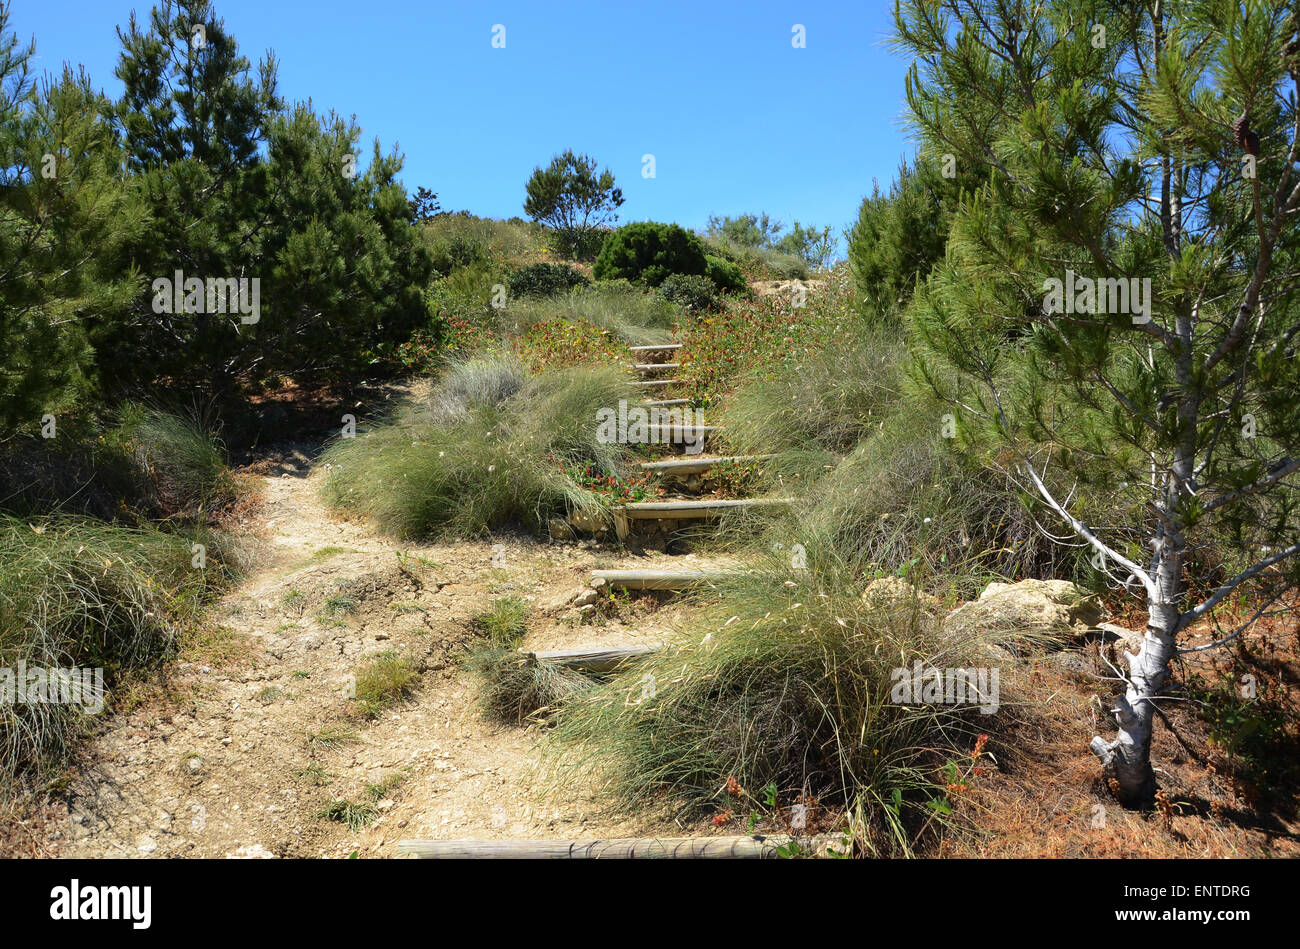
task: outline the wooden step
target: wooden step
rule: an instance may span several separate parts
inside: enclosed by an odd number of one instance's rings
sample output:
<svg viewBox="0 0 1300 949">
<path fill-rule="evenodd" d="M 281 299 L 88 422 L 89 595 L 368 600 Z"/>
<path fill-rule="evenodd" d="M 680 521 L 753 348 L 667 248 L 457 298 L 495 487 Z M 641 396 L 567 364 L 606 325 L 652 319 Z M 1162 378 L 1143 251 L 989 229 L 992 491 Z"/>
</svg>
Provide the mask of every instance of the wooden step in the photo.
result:
<svg viewBox="0 0 1300 949">
<path fill-rule="evenodd" d="M 397 845 L 398 853 L 411 855 L 421 859 L 748 859 L 780 858 L 782 849 L 794 843 L 802 850 L 814 851 L 825 844 L 825 838 L 800 838 L 783 835 L 734 836 L 659 838 L 625 838 L 570 840 L 550 839 L 481 840 L 400 840 Z"/>
<path fill-rule="evenodd" d="M 644 471 L 657 474 L 675 476 L 679 475 L 683 476 L 703 473 L 720 464 L 727 463 L 745 464 L 770 459 L 777 456 L 770 454 L 749 456 L 722 456 L 699 458 L 692 458 L 640 463 L 638 467 Z"/>
<path fill-rule="evenodd" d="M 647 388 L 680 384 L 681 380 L 674 378 L 664 379 L 641 381 L 629 383 L 634 387 Z"/>
<path fill-rule="evenodd" d="M 644 427 L 653 442 L 676 442 L 687 438 L 692 439 L 722 431 L 721 426 L 705 425 L 687 425 L 671 423 L 648 424 Z M 655 437 L 662 435 L 667 437 Z"/>
<path fill-rule="evenodd" d="M 672 362 L 668 363 L 655 363 L 633 364 L 629 367 L 639 372 L 646 373 L 656 372 L 662 370 L 675 370 L 680 369 L 682 364 L 679 362 Z"/>
<path fill-rule="evenodd" d="M 533 651 L 521 650 L 524 654 L 541 663 L 560 665 L 580 671 L 600 675 L 616 671 L 627 664 L 657 651 L 657 647 L 645 645 L 638 646 L 593 648 L 570 650 Z"/>
<path fill-rule="evenodd" d="M 617 510 L 630 519 L 682 519 L 719 517 L 731 510 L 757 510 L 767 508 L 790 506 L 797 499 L 748 499 L 726 500 L 700 500 L 680 499 L 667 501 L 645 502 L 634 502 L 621 505 Z"/>
<path fill-rule="evenodd" d="M 675 352 L 681 348 L 681 343 L 659 343 L 658 346 L 628 346 L 628 352 Z"/>
<path fill-rule="evenodd" d="M 672 399 L 645 401 L 637 404 L 646 408 L 659 407 L 665 408 L 670 407 L 683 407 L 692 405 L 692 400 L 683 398 L 681 399 Z"/>
<path fill-rule="evenodd" d="M 735 575 L 734 571 L 670 570 L 593 570 L 591 586 L 598 589 L 604 585 L 631 590 L 652 590 L 675 591 L 686 590 Z"/>
</svg>

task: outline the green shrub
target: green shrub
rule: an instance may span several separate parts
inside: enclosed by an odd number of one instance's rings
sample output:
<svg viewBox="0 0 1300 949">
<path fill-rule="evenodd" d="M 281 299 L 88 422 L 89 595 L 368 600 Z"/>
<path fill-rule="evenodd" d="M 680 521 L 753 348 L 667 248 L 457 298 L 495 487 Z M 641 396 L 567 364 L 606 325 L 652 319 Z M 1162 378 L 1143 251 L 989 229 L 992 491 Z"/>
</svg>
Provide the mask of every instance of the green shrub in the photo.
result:
<svg viewBox="0 0 1300 949">
<path fill-rule="evenodd" d="M 183 415 L 127 404 L 121 410 L 122 426 L 141 474 L 149 479 L 160 508 L 169 511 L 208 509 L 221 506 L 235 499 L 236 491 L 213 420 L 199 411 Z"/>
<path fill-rule="evenodd" d="M 423 222 L 420 227 L 421 238 L 430 255 L 439 274 L 446 276 L 459 267 L 490 261 L 501 262 L 518 259 L 541 250 L 545 243 L 545 233 L 538 225 L 516 218 L 505 220 L 478 217 L 463 211 L 452 213 L 441 213 Z"/>
<path fill-rule="evenodd" d="M 517 357 L 499 352 L 488 352 L 466 361 L 455 363 L 447 369 L 430 395 L 428 409 L 432 422 L 439 423 L 464 420 L 474 408 L 494 408 L 521 390 L 527 381 L 526 370 Z"/>
<path fill-rule="evenodd" d="M 590 282 L 584 274 L 575 268 L 563 265 L 541 262 L 522 267 L 509 275 L 507 286 L 512 297 L 537 296 L 554 296 L 579 286 L 587 286 Z"/>
<path fill-rule="evenodd" d="M 723 407 L 719 420 L 726 430 L 727 444 L 739 454 L 803 451 L 849 452 L 865 437 L 879 428 L 903 385 L 901 366 L 906 353 L 896 333 L 851 327 L 843 345 L 829 345 L 775 368 L 767 367 L 747 377 Z"/>
<path fill-rule="evenodd" d="M 598 279 L 626 278 L 656 287 L 672 273 L 704 275 L 707 265 L 703 244 L 698 237 L 677 225 L 652 222 L 634 222 L 613 232 L 606 238 L 593 268 L 593 274 Z"/>
<path fill-rule="evenodd" d="M 718 256 L 706 255 L 706 276 L 724 292 L 747 292 L 748 284 L 740 267 L 734 263 Z"/>
<path fill-rule="evenodd" d="M 455 269 L 488 262 L 490 258 L 487 247 L 477 240 L 458 234 L 454 234 L 444 240 L 434 244 L 431 256 L 434 268 L 443 277 L 450 275 Z"/>
<path fill-rule="evenodd" d="M 721 296 L 718 286 L 707 276 L 676 274 L 671 274 L 659 285 L 658 293 L 666 300 L 693 312 L 719 309 L 721 302 Z"/>
<path fill-rule="evenodd" d="M 588 325 L 608 332 L 619 341 L 631 345 L 662 343 L 671 341 L 674 324 L 681 316 L 679 308 L 643 287 L 625 280 L 598 281 L 591 287 L 576 288 L 567 294 L 548 298 L 531 297 L 513 301 L 502 314 L 500 324 L 511 336 L 518 337 L 527 333 L 533 326 L 563 322 Z"/>
<path fill-rule="evenodd" d="M 895 320 L 906 305 L 918 280 L 924 280 L 944 254 L 953 208 L 957 202 L 957 186 L 937 173 L 935 162 L 919 161 L 911 167 L 906 161 L 900 167 L 898 177 L 886 195 L 877 188 L 861 202 L 857 218 L 848 235 L 848 259 L 857 292 L 857 307 L 864 316 L 877 319 Z"/>
</svg>

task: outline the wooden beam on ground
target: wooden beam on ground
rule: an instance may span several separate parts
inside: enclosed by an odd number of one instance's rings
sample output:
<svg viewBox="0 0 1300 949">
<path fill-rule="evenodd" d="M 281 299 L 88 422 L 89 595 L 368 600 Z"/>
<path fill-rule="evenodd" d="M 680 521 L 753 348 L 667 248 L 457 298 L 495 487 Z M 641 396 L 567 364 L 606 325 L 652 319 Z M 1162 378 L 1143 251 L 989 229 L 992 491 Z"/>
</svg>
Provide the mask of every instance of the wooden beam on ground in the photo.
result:
<svg viewBox="0 0 1300 949">
<path fill-rule="evenodd" d="M 682 442 L 695 439 L 722 431 L 721 426 L 703 425 L 686 425 L 670 422 L 666 424 L 646 424 L 645 429 L 648 438 L 651 443 L 667 443 Z"/>
<path fill-rule="evenodd" d="M 683 398 L 677 399 L 669 399 L 645 401 L 638 403 L 639 406 L 647 408 L 656 407 L 683 407 L 692 405 L 692 400 Z"/>
<path fill-rule="evenodd" d="M 629 383 L 633 386 L 640 388 L 647 388 L 672 385 L 679 384 L 682 380 L 674 378 L 669 379 L 662 379 L 641 381 Z"/>
<path fill-rule="evenodd" d="M 779 857 L 778 850 L 795 841 L 802 851 L 814 851 L 820 842 L 815 838 L 796 838 L 784 835 L 754 836 L 656 838 L 626 838 L 571 840 L 406 840 L 398 841 L 398 852 L 424 859 L 756 859 Z"/>
<path fill-rule="evenodd" d="M 667 475 L 687 475 L 704 473 L 719 464 L 728 463 L 746 464 L 770 459 L 777 456 L 770 454 L 749 456 L 725 456 L 701 458 L 692 458 L 640 463 L 638 467 L 645 472 Z"/>
<path fill-rule="evenodd" d="M 657 647 L 645 645 L 623 647 L 593 648 L 570 650 L 524 651 L 538 662 L 560 665 L 580 671 L 599 675 L 613 672 L 626 665 L 657 651 Z"/>
<path fill-rule="evenodd" d="M 665 344 L 655 344 L 632 346 L 628 347 L 629 351 L 636 353 L 645 352 L 668 351 L 678 350 L 682 348 L 682 343 L 667 343 Z"/>
<path fill-rule="evenodd" d="M 621 505 L 621 510 L 631 519 L 694 519 L 719 517 L 732 510 L 756 510 L 790 506 L 797 499 L 741 499 L 737 500 L 681 500 L 650 502 L 634 502 Z"/>
<path fill-rule="evenodd" d="M 651 590 L 674 591 L 688 589 L 736 575 L 736 571 L 668 570 L 593 570 L 591 585 L 597 588 L 606 585 L 632 590 Z"/>
</svg>

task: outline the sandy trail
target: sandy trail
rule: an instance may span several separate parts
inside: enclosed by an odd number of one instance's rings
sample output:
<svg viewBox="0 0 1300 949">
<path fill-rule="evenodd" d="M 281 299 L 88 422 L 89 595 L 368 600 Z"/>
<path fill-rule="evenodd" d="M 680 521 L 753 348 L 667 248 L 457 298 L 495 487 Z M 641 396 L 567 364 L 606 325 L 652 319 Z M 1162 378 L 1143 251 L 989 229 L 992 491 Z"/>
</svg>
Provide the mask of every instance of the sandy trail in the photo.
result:
<svg viewBox="0 0 1300 949">
<path fill-rule="evenodd" d="M 185 651 L 134 709 L 107 716 L 89 743 L 66 795 L 68 811 L 55 817 L 45 838 L 52 854 L 76 857 L 366 856 L 393 856 L 400 839 L 613 836 L 665 833 L 669 829 L 607 815 L 595 788 L 551 792 L 539 765 L 538 732 L 486 722 L 475 707 L 475 684 L 457 663 L 472 635 L 467 620 L 509 592 L 534 602 L 527 647 L 648 643 L 662 638 L 675 618 L 675 605 L 633 608 L 627 617 L 579 627 L 564 603 L 598 567 L 701 566 L 695 557 L 633 557 L 620 550 L 503 536 L 492 541 L 407 545 L 375 534 L 367 524 L 336 520 L 316 495 L 321 473 L 299 451 L 288 451 L 263 479 L 256 568 L 215 605 L 214 620 L 231 630 L 227 640 Z M 388 648 L 410 655 L 425 668 L 410 699 L 366 722 L 347 697 L 349 678 L 363 658 Z M 374 802 L 378 815 L 359 832 L 318 815 L 332 800 L 367 801 L 367 786 L 400 781 Z"/>
</svg>

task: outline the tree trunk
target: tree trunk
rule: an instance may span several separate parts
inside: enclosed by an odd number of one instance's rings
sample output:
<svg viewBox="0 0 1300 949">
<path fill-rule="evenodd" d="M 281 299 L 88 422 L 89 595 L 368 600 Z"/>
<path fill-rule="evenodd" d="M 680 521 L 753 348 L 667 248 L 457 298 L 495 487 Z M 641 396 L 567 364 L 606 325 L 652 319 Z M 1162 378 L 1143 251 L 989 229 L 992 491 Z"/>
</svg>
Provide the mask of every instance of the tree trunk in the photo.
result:
<svg viewBox="0 0 1300 949">
<path fill-rule="evenodd" d="M 1116 698 L 1112 708 L 1118 727 L 1116 739 L 1110 742 L 1095 736 L 1090 747 L 1103 763 L 1105 773 L 1120 802 L 1127 807 L 1142 807 L 1152 802 L 1156 789 L 1155 773 L 1149 760 L 1156 709 L 1154 702 L 1168 679 L 1168 668 L 1175 651 L 1175 638 L 1179 620 L 1178 607 L 1165 598 L 1169 561 L 1163 561 L 1157 576 L 1163 602 L 1149 604 L 1150 616 L 1145 636 L 1138 652 L 1125 654 L 1129 667 L 1129 682 L 1124 693 Z"/>
</svg>

